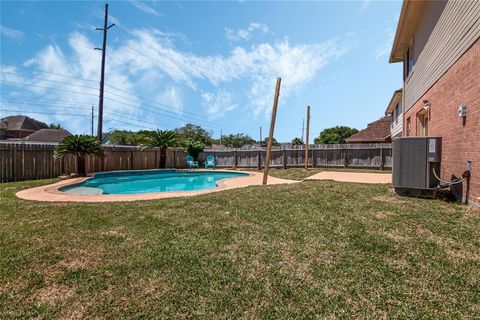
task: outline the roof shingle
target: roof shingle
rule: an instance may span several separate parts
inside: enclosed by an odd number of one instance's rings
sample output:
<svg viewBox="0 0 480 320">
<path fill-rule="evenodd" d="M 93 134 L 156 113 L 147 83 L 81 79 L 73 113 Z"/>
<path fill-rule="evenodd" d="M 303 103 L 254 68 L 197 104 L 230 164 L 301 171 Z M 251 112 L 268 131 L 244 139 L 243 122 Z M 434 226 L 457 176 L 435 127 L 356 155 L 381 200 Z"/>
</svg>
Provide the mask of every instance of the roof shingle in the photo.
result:
<svg viewBox="0 0 480 320">
<path fill-rule="evenodd" d="M 390 132 L 391 116 L 385 116 L 371 123 L 364 129 L 346 139 L 346 143 L 355 143 L 362 142 L 360 143 L 379 142 L 388 142 L 390 138 Z"/>
<path fill-rule="evenodd" d="M 25 141 L 46 142 L 60 142 L 66 137 L 72 135 L 67 130 L 61 129 L 41 129 L 37 131 L 24 138 Z"/>
</svg>

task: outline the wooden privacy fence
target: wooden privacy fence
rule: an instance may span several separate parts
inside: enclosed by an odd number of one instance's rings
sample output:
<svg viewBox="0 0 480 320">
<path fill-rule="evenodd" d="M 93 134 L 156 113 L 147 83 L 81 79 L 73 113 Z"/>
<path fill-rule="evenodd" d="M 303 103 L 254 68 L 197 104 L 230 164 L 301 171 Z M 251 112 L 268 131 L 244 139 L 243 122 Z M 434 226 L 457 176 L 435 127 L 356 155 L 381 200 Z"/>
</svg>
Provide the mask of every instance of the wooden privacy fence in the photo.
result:
<svg viewBox="0 0 480 320">
<path fill-rule="evenodd" d="M 338 167 L 363 168 L 390 169 L 392 166 L 392 148 L 391 144 L 381 143 L 377 144 L 346 144 L 324 145 L 315 145 L 309 146 L 308 161 L 309 166 L 314 167 Z M 218 149 L 204 150 L 202 157 L 213 155 L 216 159 L 217 167 L 256 168 L 263 168 L 266 150 Z M 305 150 L 300 145 L 293 148 L 273 149 L 271 155 L 270 166 L 279 168 L 300 167 L 304 166 Z"/>
<path fill-rule="evenodd" d="M 0 142 L 0 182 L 42 179 L 58 177 L 60 175 L 76 172 L 76 160 L 74 156 L 67 156 L 57 160 L 53 156 L 55 144 Z M 312 167 L 338 167 L 386 169 L 392 167 L 392 149 L 391 144 L 341 144 L 337 145 L 312 145 L 309 149 L 308 164 Z M 106 171 L 154 169 L 159 167 L 160 149 L 152 149 L 145 152 L 134 146 L 118 146 L 104 145 L 105 157 L 101 158 L 95 156 L 86 158 L 87 173 Z M 200 161 L 210 155 L 215 156 L 218 168 L 263 168 L 266 150 L 220 149 L 206 149 L 200 156 Z M 271 157 L 270 166 L 279 168 L 300 167 L 304 165 L 305 152 L 303 147 L 299 146 L 292 147 L 288 146 L 283 149 L 273 149 Z M 168 149 L 166 168 L 186 168 L 185 160 L 186 152 L 181 149 Z"/>
<path fill-rule="evenodd" d="M 0 142 L 0 182 L 54 178 L 60 175 L 76 172 L 76 160 L 74 156 L 67 156 L 60 159 L 54 159 L 53 154 L 55 144 Z M 87 172 L 93 173 L 103 171 L 154 169 L 159 167 L 160 152 L 159 148 L 146 151 L 141 151 L 138 147 L 132 146 L 116 146 L 104 145 L 105 153 L 105 158 L 100 158 L 95 156 L 87 157 L 86 162 Z M 185 151 L 181 149 L 168 149 L 166 168 L 184 168 L 186 164 L 184 159 L 186 155 Z"/>
</svg>

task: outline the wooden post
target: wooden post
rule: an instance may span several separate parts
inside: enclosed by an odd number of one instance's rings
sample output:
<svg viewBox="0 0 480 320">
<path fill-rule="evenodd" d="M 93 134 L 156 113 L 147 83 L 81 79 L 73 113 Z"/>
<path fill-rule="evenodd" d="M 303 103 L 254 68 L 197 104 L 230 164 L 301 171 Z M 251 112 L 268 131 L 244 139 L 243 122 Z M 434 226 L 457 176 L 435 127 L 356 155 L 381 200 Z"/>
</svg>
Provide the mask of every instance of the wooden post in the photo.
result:
<svg viewBox="0 0 480 320">
<path fill-rule="evenodd" d="M 380 147 L 380 170 L 384 170 L 384 164 L 383 149 L 384 148 Z"/>
<path fill-rule="evenodd" d="M 271 152 L 273 141 L 274 130 L 278 103 L 279 96 L 280 92 L 281 78 L 277 78 L 276 85 L 274 100 L 272 112 L 271 122 L 270 126 L 269 139 L 267 147 L 265 162 L 265 166 L 263 178 L 263 185 L 267 184 L 269 165 L 270 164 Z"/>
<path fill-rule="evenodd" d="M 305 148 L 304 167 L 305 170 L 308 170 L 308 156 L 309 136 L 309 132 L 310 114 L 310 106 L 307 106 L 307 117 L 306 115 L 307 121 L 306 131 Z"/>
<path fill-rule="evenodd" d="M 316 166 L 316 150 L 314 149 L 312 149 L 312 168 L 315 168 Z"/>
<path fill-rule="evenodd" d="M 287 158 L 286 151 L 287 150 L 283 149 L 283 169 L 287 169 Z"/>
<path fill-rule="evenodd" d="M 237 151 L 235 148 L 234 153 L 234 168 L 237 168 L 238 164 L 238 158 Z"/>
<path fill-rule="evenodd" d="M 10 160 L 11 159 L 12 166 L 11 167 L 12 171 L 11 169 L 12 177 L 12 181 L 16 181 L 16 156 L 15 152 L 14 144 L 10 144 L 9 146 L 10 148 L 11 156 Z"/>
<path fill-rule="evenodd" d="M 344 150 L 344 167 L 347 168 L 348 166 L 348 149 L 346 148 L 342 149 Z"/>
<path fill-rule="evenodd" d="M 130 170 L 133 170 L 134 168 L 134 152 L 132 149 L 130 152 Z"/>
<path fill-rule="evenodd" d="M 258 153 L 258 170 L 261 170 L 261 150 L 259 150 Z"/>
</svg>

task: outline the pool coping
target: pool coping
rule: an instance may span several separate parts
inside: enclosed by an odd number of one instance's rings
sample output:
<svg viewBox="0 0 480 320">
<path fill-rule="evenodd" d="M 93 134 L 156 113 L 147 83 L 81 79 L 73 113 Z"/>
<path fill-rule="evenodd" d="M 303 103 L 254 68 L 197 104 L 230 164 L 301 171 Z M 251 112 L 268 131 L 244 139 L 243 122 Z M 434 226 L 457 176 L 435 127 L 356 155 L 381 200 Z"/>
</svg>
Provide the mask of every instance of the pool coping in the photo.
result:
<svg viewBox="0 0 480 320">
<path fill-rule="evenodd" d="M 200 195 L 227 190 L 262 184 L 263 173 L 247 171 L 229 170 L 210 170 L 200 169 L 192 171 L 205 172 L 235 172 L 248 174 L 245 176 L 241 176 L 232 178 L 228 178 L 217 181 L 217 185 L 214 189 L 191 191 L 167 192 L 161 192 L 137 194 L 114 194 L 92 195 L 79 195 L 69 194 L 58 190 L 64 187 L 83 182 L 91 177 L 74 178 L 60 181 L 53 184 L 22 190 L 16 193 L 16 197 L 26 200 L 49 202 L 110 202 L 127 201 L 150 200 Z M 270 176 L 268 178 L 268 184 L 286 184 L 297 183 L 301 181 L 281 179 Z M 177 170 L 190 172 L 192 170 Z"/>
</svg>

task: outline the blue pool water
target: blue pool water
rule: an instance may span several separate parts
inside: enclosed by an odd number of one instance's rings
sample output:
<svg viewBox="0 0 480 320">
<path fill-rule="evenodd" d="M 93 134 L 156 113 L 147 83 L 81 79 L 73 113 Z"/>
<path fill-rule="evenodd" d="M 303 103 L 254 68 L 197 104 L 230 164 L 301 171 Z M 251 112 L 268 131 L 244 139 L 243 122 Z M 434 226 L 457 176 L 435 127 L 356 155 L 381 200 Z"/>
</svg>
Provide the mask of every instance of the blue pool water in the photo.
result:
<svg viewBox="0 0 480 320">
<path fill-rule="evenodd" d="M 244 173 L 234 172 L 205 172 L 166 170 L 148 170 L 144 171 L 129 171 L 98 173 L 93 177 L 81 183 L 65 187 L 59 190 L 67 193 L 74 194 L 88 195 L 105 194 L 134 194 L 158 192 L 189 191 L 212 189 L 216 187 L 216 182 L 223 179 L 233 178 L 248 175 Z"/>
</svg>

